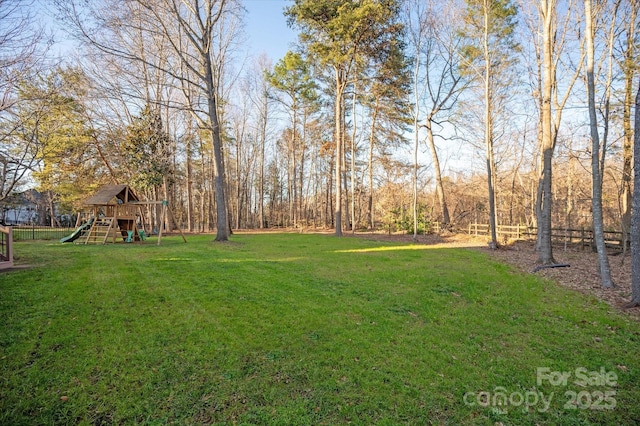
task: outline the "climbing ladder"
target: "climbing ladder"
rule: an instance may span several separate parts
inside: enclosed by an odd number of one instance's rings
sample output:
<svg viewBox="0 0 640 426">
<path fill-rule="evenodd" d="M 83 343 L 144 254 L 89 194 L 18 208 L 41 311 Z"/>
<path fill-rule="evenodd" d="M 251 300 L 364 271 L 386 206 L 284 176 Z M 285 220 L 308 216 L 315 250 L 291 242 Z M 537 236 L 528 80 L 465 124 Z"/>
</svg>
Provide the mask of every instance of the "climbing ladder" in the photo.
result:
<svg viewBox="0 0 640 426">
<path fill-rule="evenodd" d="M 105 244 L 109 238 L 115 239 L 117 235 L 117 223 L 114 217 L 102 217 L 95 220 L 91 229 L 77 240 L 77 244 Z"/>
</svg>

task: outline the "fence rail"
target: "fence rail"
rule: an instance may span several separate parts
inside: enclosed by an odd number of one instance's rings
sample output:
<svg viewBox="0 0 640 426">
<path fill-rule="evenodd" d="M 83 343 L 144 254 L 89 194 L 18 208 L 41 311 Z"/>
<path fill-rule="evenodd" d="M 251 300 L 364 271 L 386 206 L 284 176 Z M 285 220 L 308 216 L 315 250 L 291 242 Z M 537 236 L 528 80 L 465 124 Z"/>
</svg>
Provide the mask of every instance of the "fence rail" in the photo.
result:
<svg viewBox="0 0 640 426">
<path fill-rule="evenodd" d="M 55 240 L 60 239 L 71 234 L 75 228 L 65 227 L 19 226 L 14 226 L 12 229 L 13 241 L 40 240 Z M 593 245 L 593 230 L 588 228 L 552 228 L 552 241 L 589 246 Z M 524 225 L 498 225 L 496 231 L 498 238 L 502 240 L 527 240 L 534 239 L 537 234 L 537 228 Z M 605 242 L 609 248 L 623 249 L 624 245 L 624 234 L 620 231 L 604 231 Z M 468 225 L 467 234 L 477 236 L 488 236 L 490 228 L 488 224 L 472 223 Z M 434 222 L 431 231 L 437 233 L 442 230 L 439 223 Z M 626 246 L 629 247 L 629 241 Z"/>
<path fill-rule="evenodd" d="M 53 240 L 60 239 L 70 234 L 74 231 L 74 228 L 64 227 L 53 227 L 31 226 L 17 226 L 13 227 L 13 237 L 14 241 L 37 240 Z"/>
<path fill-rule="evenodd" d="M 553 241 L 573 244 L 575 243 L 584 246 L 590 246 L 594 245 L 593 230 L 588 228 L 551 228 L 551 237 Z M 534 239 L 537 234 L 537 228 L 524 225 L 506 226 L 508 225 L 498 225 L 496 228 L 496 233 L 499 239 L 508 239 L 523 240 Z M 607 247 L 623 250 L 624 246 L 624 234 L 620 231 L 604 231 L 604 237 Z M 483 224 L 473 223 L 468 226 L 468 235 L 482 236 L 489 235 L 490 228 L 488 224 Z M 630 243 L 627 240 L 627 248 Z"/>
</svg>

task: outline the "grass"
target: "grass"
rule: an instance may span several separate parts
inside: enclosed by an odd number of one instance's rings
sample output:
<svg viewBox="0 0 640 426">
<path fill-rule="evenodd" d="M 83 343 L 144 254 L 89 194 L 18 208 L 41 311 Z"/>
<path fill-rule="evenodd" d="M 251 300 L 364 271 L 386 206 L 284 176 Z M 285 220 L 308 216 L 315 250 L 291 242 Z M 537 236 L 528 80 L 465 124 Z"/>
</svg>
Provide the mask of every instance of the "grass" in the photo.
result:
<svg viewBox="0 0 640 426">
<path fill-rule="evenodd" d="M 230 243 L 213 243 L 210 236 L 190 237 L 187 244 L 169 237 L 162 244 L 83 246 L 32 242 L 15 244 L 18 260 L 37 267 L 0 275 L 0 424 L 271 424 L 278 425 L 357 424 L 552 425 L 631 424 L 640 420 L 640 361 L 640 334 L 637 323 L 611 311 L 606 305 L 493 261 L 480 252 L 462 249 L 443 249 L 319 235 L 280 234 L 234 235 Z M 554 386 L 547 379 L 537 384 L 537 367 L 572 374 L 566 384 Z M 614 384 L 595 380 L 599 371 L 616 375 Z M 590 372 L 591 383 L 579 383 L 578 367 Z M 533 395 L 552 399 L 547 411 L 540 400 L 534 405 Z M 506 394 L 506 404 L 498 405 L 494 397 Z M 529 398 L 530 407 L 520 403 L 520 396 Z"/>
</svg>

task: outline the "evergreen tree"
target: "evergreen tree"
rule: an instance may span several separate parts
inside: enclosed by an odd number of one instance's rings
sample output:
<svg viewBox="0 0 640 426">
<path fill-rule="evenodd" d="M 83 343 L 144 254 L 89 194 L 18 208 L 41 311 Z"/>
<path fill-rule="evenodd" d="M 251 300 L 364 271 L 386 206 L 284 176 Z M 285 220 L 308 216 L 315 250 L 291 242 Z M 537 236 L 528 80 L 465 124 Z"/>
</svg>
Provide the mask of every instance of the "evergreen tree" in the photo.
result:
<svg viewBox="0 0 640 426">
<path fill-rule="evenodd" d="M 145 190 L 159 188 L 172 178 L 171 155 L 171 147 L 169 135 L 164 130 L 160 114 L 147 106 L 127 129 L 126 136 L 123 145 L 127 166 L 130 172 L 132 186 Z"/>
<path fill-rule="evenodd" d="M 308 55 L 317 60 L 318 64 L 325 72 L 333 75 L 334 114 L 335 168 L 335 231 L 338 236 L 342 235 L 342 184 L 345 108 L 345 90 L 348 85 L 359 77 L 358 73 L 365 69 L 373 58 L 384 58 L 402 39 L 402 26 L 399 22 L 399 6 L 397 0 L 366 0 L 346 2 L 342 0 L 295 0 L 293 5 L 285 9 L 291 25 L 296 25 L 301 31 L 299 38 Z"/>
</svg>

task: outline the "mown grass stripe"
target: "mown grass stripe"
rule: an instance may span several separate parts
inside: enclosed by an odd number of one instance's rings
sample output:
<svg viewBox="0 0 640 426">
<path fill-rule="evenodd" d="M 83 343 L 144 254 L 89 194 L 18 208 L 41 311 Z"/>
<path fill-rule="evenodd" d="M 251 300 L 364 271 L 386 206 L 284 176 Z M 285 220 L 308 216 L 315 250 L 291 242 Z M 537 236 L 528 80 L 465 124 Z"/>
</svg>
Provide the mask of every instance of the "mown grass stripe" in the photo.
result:
<svg viewBox="0 0 640 426">
<path fill-rule="evenodd" d="M 64 423 L 97 424 L 227 424 L 470 424 L 631 424 L 640 417 L 639 363 L 640 335 L 636 322 L 612 312 L 607 305 L 532 276 L 524 276 L 476 251 L 397 244 L 321 235 L 234 235 L 230 243 L 212 243 L 209 236 L 190 237 L 188 245 L 168 237 L 162 246 L 148 245 L 75 246 L 37 242 L 16 244 L 20 261 L 37 267 L 0 276 L 0 424 L 41 424 Z M 536 367 L 548 367 L 555 371 L 572 371 L 579 367 L 617 372 L 615 410 L 564 409 L 565 390 L 598 392 L 602 387 L 536 385 Z M 499 386 L 511 392 L 537 391 L 558 394 L 548 412 L 518 407 L 469 406 L 463 402 L 466 392 L 492 392 Z"/>
</svg>

